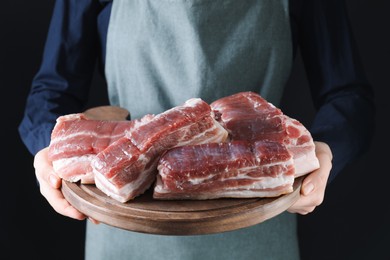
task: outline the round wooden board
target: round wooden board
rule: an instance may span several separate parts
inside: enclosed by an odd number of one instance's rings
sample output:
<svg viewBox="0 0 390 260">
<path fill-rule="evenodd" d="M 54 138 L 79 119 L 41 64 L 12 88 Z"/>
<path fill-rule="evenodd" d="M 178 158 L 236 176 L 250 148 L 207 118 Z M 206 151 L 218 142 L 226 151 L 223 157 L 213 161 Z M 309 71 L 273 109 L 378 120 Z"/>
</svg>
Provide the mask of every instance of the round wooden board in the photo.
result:
<svg viewBox="0 0 390 260">
<path fill-rule="evenodd" d="M 303 177 L 295 179 L 293 192 L 288 194 L 273 198 L 229 199 L 195 200 L 157 200 L 152 198 L 152 192 L 150 189 L 144 194 L 126 203 L 121 203 L 109 197 L 100 191 L 95 185 L 74 183 L 63 181 L 62 186 L 62 190 L 65 197 L 75 208 L 87 215 L 103 223 L 127 230 L 145 233 L 165 235 L 196 235 L 217 233 L 229 231 L 251 226 L 260 223 L 281 213 L 290 207 L 300 197 L 300 189 Z"/>
<path fill-rule="evenodd" d="M 84 111 L 84 115 L 86 115 L 88 119 L 97 120 L 130 120 L 130 112 L 124 108 L 117 106 L 100 106 L 98 107 L 94 107 Z"/>
</svg>

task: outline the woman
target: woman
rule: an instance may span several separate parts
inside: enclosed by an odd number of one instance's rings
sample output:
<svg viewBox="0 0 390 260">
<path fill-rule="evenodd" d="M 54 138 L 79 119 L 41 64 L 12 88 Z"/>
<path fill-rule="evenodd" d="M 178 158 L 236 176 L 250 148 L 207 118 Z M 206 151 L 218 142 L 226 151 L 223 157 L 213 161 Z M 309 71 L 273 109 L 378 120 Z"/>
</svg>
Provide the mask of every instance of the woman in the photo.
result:
<svg viewBox="0 0 390 260">
<path fill-rule="evenodd" d="M 259 93 L 266 99 L 278 107 L 297 49 L 301 51 L 310 85 L 312 96 L 317 112 L 310 130 L 316 143 L 316 151 L 321 167 L 307 176 L 303 182 L 300 199 L 284 213 L 253 227 L 220 234 L 178 237 L 135 233 L 102 224 L 96 225 L 87 221 L 86 259 L 300 259 L 296 230 L 296 215 L 290 213 L 308 214 L 322 203 L 327 185 L 344 167 L 367 149 L 372 134 L 374 112 L 372 88 L 365 79 L 352 36 L 344 1 L 334 0 L 289 1 L 285 0 L 216 0 L 126 0 L 105 1 L 89 0 L 56 0 L 41 67 L 34 79 L 23 119 L 19 128 L 20 134 L 30 152 L 35 156 L 34 165 L 42 194 L 56 211 L 62 215 L 81 220 L 89 217 L 74 209 L 64 198 L 60 189 L 61 182 L 47 159 L 47 147 L 50 141 L 50 134 L 57 116 L 83 111 L 87 102 L 95 64 L 97 59 L 106 79 L 110 104 L 127 108 L 134 119 L 148 113 L 159 113 L 194 97 L 199 97 L 209 102 L 237 92 L 251 90 Z"/>
</svg>

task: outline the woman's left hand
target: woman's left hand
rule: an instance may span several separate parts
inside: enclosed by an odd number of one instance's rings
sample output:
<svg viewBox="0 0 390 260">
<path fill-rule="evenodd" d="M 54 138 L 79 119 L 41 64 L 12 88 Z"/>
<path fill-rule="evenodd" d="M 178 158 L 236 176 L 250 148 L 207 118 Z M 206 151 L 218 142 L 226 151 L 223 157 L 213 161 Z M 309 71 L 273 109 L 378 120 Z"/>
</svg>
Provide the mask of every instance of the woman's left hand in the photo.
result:
<svg viewBox="0 0 390 260">
<path fill-rule="evenodd" d="M 301 193 L 300 197 L 287 211 L 291 213 L 297 213 L 303 215 L 310 213 L 318 206 L 323 202 L 324 197 L 328 179 L 332 165 L 332 153 L 329 147 L 326 143 L 320 142 L 315 142 L 316 148 L 316 155 L 319 160 L 320 168 L 307 175 L 304 179 L 302 183 L 301 189 Z"/>
</svg>

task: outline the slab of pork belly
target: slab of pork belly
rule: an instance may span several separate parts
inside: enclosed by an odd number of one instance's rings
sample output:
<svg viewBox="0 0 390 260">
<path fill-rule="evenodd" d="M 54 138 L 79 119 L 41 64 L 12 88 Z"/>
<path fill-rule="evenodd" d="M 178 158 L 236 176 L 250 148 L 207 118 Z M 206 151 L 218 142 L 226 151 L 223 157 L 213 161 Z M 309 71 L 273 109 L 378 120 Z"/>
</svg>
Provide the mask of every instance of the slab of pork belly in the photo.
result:
<svg viewBox="0 0 390 260">
<path fill-rule="evenodd" d="M 92 168 L 90 164 L 95 155 L 117 140 L 124 136 L 126 132 L 136 125 L 141 123 L 139 120 L 127 121 L 92 120 L 86 117 L 83 113 L 61 116 L 57 119 L 56 124 L 52 131 L 48 154 L 49 158 L 52 162 L 54 169 L 59 176 L 65 180 L 72 182 L 82 181 L 80 183 L 94 183 L 94 178 Z M 153 116 L 148 115 L 145 119 L 146 120 Z"/>
<path fill-rule="evenodd" d="M 292 192 L 294 179 L 294 166 L 292 157 L 285 146 L 276 142 L 258 141 L 254 143 L 243 141 L 234 141 L 230 142 L 186 146 L 174 148 L 163 154 L 158 165 L 158 180 L 154 188 L 153 197 L 157 199 L 186 199 L 199 200 L 229 197 L 240 198 L 265 197 L 273 197 Z"/>
<path fill-rule="evenodd" d="M 225 141 L 228 135 L 227 131 L 214 119 L 214 114 L 209 105 L 199 98 L 194 98 L 186 101 L 183 105 L 177 106 L 157 115 L 151 120 L 134 128 L 127 132 L 126 136 L 113 143 L 95 157 L 92 162 L 92 166 L 95 174 L 95 183 L 97 187 L 109 196 L 121 202 L 126 202 L 145 192 L 154 183 L 157 173 L 157 165 L 160 155 L 167 150 L 177 146 L 215 142 L 221 142 Z"/>
<path fill-rule="evenodd" d="M 280 109 L 267 101 L 258 94 L 253 92 L 240 92 L 217 100 L 210 104 L 212 108 L 220 113 L 219 119 L 221 123 L 228 131 L 231 140 L 246 140 L 250 141 L 263 140 L 275 141 L 284 144 L 292 154 L 294 160 L 296 177 L 302 176 L 319 168 L 319 162 L 315 154 L 315 146 L 311 135 L 304 125 L 297 120 L 289 117 L 283 113 Z"/>
</svg>

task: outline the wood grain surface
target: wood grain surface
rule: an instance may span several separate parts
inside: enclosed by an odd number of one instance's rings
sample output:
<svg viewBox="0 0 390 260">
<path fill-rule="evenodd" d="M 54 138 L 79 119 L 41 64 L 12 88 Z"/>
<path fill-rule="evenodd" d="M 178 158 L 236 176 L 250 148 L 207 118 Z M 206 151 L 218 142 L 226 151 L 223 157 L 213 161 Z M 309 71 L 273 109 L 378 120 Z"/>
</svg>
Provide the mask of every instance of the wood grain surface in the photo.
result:
<svg viewBox="0 0 390 260">
<path fill-rule="evenodd" d="M 287 209 L 299 198 L 301 184 L 303 176 L 295 180 L 293 192 L 288 194 L 273 198 L 233 199 L 223 199 L 201 200 L 197 201 L 191 200 L 156 200 L 152 198 L 152 190 L 148 190 L 145 194 L 141 195 L 133 200 L 126 203 L 119 202 L 109 197 L 98 189 L 95 185 L 88 184 L 72 183 L 63 180 L 62 190 L 65 197 L 75 208 L 87 215 L 103 223 L 127 230 L 145 233 L 167 235 L 196 235 L 217 233 L 230 231 L 258 224 L 279 214 Z"/>
<path fill-rule="evenodd" d="M 84 111 L 84 113 L 89 119 L 100 120 L 129 120 L 130 118 L 130 112 L 124 108 L 116 106 L 97 106 L 99 107 L 94 107 Z"/>
</svg>

